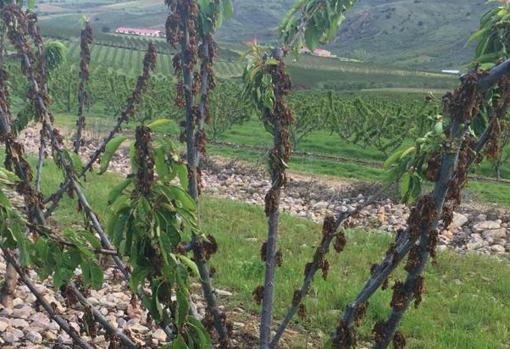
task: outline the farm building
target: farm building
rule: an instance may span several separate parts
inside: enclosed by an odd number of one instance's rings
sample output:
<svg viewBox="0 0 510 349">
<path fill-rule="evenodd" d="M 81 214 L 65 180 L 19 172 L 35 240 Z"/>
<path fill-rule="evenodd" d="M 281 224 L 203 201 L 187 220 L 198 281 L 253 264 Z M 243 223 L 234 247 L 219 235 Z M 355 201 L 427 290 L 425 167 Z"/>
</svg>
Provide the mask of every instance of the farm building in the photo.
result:
<svg viewBox="0 0 510 349">
<path fill-rule="evenodd" d="M 116 29 L 116 33 L 142 36 L 151 37 L 160 37 L 162 33 L 161 30 L 148 29 L 142 28 L 136 28 L 120 27 Z"/>
<path fill-rule="evenodd" d="M 301 53 L 314 55 L 314 56 L 330 58 L 337 57 L 330 52 L 330 51 L 318 48 L 316 49 L 312 52 L 308 49 L 307 48 L 303 48 L 301 51 Z"/>
</svg>

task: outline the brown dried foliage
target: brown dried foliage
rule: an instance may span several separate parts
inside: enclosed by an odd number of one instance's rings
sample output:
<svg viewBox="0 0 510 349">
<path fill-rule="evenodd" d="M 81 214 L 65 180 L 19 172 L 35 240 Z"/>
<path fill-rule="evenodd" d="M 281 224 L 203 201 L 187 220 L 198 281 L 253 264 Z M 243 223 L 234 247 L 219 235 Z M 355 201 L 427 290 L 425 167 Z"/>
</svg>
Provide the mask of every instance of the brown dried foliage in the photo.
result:
<svg viewBox="0 0 510 349">
<path fill-rule="evenodd" d="M 495 103 L 495 116 L 490 120 L 489 139 L 486 146 L 485 155 L 489 158 L 495 160 L 498 158 L 502 149 L 501 136 L 507 126 L 505 121 L 506 113 L 508 109 L 510 101 L 510 78 L 504 76 L 498 83 L 499 97 Z"/>
<path fill-rule="evenodd" d="M 343 231 L 339 232 L 335 239 L 334 244 L 334 248 L 337 253 L 341 253 L 344 249 L 347 243 L 347 241 L 345 235 Z"/>
<path fill-rule="evenodd" d="M 436 182 L 438 178 L 441 164 L 441 154 L 437 152 L 436 152 L 434 153 L 433 153 L 428 161 L 428 164 L 425 176 L 426 176 L 426 179 L 432 182 Z"/>
<path fill-rule="evenodd" d="M 261 305 L 263 299 L 264 287 L 265 286 L 258 286 L 252 293 L 252 297 L 253 295 L 255 302 L 258 304 L 256 305 Z"/>
<path fill-rule="evenodd" d="M 368 306 L 368 302 L 364 303 L 361 303 L 357 304 L 355 309 L 354 312 L 353 318 L 355 323 L 357 326 L 361 326 L 363 318 L 365 317 L 367 312 Z"/>
<path fill-rule="evenodd" d="M 322 271 L 322 275 L 324 280 L 327 280 L 328 275 L 330 267 L 330 264 L 328 260 L 327 259 L 323 259 L 320 264 L 320 268 Z"/>
<path fill-rule="evenodd" d="M 439 232 L 436 230 L 434 230 L 430 232 L 428 240 L 427 249 L 428 253 L 430 254 L 431 258 L 435 259 L 436 257 L 436 248 L 439 242 Z"/>
<path fill-rule="evenodd" d="M 260 251 L 261 260 L 264 262 L 266 262 L 267 258 L 267 241 L 265 241 L 262 245 Z"/>
<path fill-rule="evenodd" d="M 431 194 L 426 194 L 428 195 L 423 195 L 412 209 L 409 217 L 407 222 L 409 226 L 411 236 L 415 237 L 419 236 L 422 228 L 430 225 L 437 216 L 437 212 L 433 198 Z"/>
<path fill-rule="evenodd" d="M 209 260 L 218 250 L 218 245 L 216 240 L 214 236 L 210 234 L 206 236 L 206 239 L 202 239 L 201 242 L 202 249 L 201 253 L 206 260 Z"/>
<path fill-rule="evenodd" d="M 419 245 L 414 245 L 416 246 L 413 246 L 409 253 L 407 263 L 405 267 L 406 272 L 410 272 L 420 265 L 421 259 L 421 249 Z"/>
<path fill-rule="evenodd" d="M 336 229 L 336 221 L 334 217 L 330 215 L 329 215 L 324 218 L 324 220 L 322 230 L 323 237 L 328 237 L 334 234 Z"/>
<path fill-rule="evenodd" d="M 289 128 L 293 121 L 291 112 L 287 105 L 286 98 L 288 96 L 291 86 L 289 77 L 285 71 L 285 64 L 282 56 L 278 53 L 274 52 L 274 58 L 280 62 L 276 65 L 271 65 L 267 68 L 272 77 L 274 94 L 275 98 L 272 110 L 267 110 L 264 115 L 264 121 L 272 125 L 274 136 L 274 146 L 270 153 L 270 169 L 273 186 L 268 192 L 265 198 L 265 211 L 267 216 L 269 216 L 277 211 L 279 206 L 279 190 L 287 184 L 287 179 L 285 163 L 289 161 L 291 153 L 291 149 L 289 132 Z"/>
<path fill-rule="evenodd" d="M 136 106 L 140 101 L 143 93 L 146 89 L 151 74 L 154 70 L 156 65 L 157 56 L 157 52 L 154 45 L 151 43 L 149 43 L 148 49 L 144 57 L 143 64 L 143 70 L 142 75 L 139 76 L 134 90 L 131 96 L 129 97 L 126 109 L 122 113 L 120 118 L 124 121 L 127 121 L 133 117 L 135 113 Z"/>
<path fill-rule="evenodd" d="M 278 250 L 275 255 L 275 261 L 277 266 L 280 267 L 283 265 L 283 253 L 280 251 L 282 250 Z"/>
<path fill-rule="evenodd" d="M 297 306 L 300 303 L 301 299 L 301 290 L 295 290 L 293 296 L 292 304 L 293 306 Z"/>
<path fill-rule="evenodd" d="M 393 345 L 394 349 L 401 349 L 405 348 L 406 344 L 406 339 L 404 335 L 399 331 L 396 331 L 396 332 L 393 338 Z"/>
<path fill-rule="evenodd" d="M 479 112 L 483 99 L 483 95 L 479 87 L 480 74 L 476 69 L 475 71 L 465 74 L 462 78 L 462 83 L 453 93 L 451 92 L 447 93 L 443 98 L 444 110 L 455 120 L 462 122 L 468 122 Z"/>
<path fill-rule="evenodd" d="M 298 309 L 298 315 L 301 320 L 305 320 L 307 317 L 307 313 L 306 306 L 302 303 L 300 303 Z"/>
<path fill-rule="evenodd" d="M 376 322 L 372 330 L 372 334 L 374 335 L 374 339 L 375 343 L 380 344 L 384 343 L 386 336 L 385 337 L 386 327 L 386 323 L 382 321 L 377 321 L 379 322 Z"/>
<path fill-rule="evenodd" d="M 424 292 L 425 287 L 424 284 L 424 276 L 420 275 L 416 280 L 415 286 L 413 290 L 413 294 L 415 299 L 415 306 L 417 309 L 419 305 L 422 301 L 422 296 Z"/>
<path fill-rule="evenodd" d="M 394 308 L 398 310 L 402 310 L 405 309 L 406 303 L 406 295 L 405 288 L 404 284 L 400 281 L 396 281 L 392 287 L 393 291 L 392 299 L 390 305 Z"/>
<path fill-rule="evenodd" d="M 148 198 L 152 192 L 152 188 L 155 178 L 154 168 L 155 164 L 154 159 L 154 150 L 152 144 L 153 137 L 152 132 L 147 126 L 139 126 L 136 130 L 135 135 L 136 139 L 135 143 L 136 159 L 138 166 L 136 177 L 136 188 L 134 192 L 134 196 L 142 196 Z"/>
<path fill-rule="evenodd" d="M 353 328 L 349 326 L 341 319 L 336 329 L 336 334 L 333 338 L 332 345 L 332 349 L 346 349 L 351 348 L 356 346 L 357 341 L 357 337 L 355 332 Z"/>
</svg>

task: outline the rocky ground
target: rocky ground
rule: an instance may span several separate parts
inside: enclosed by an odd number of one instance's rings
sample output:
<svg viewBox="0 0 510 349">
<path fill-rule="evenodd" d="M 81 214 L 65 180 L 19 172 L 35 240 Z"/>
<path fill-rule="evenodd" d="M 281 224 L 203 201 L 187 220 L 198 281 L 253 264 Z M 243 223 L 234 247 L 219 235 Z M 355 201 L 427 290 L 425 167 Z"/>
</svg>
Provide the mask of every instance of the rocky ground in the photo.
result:
<svg viewBox="0 0 510 349">
<path fill-rule="evenodd" d="M 291 173 L 289 183 L 282 198 L 282 209 L 289 214 L 320 223 L 326 215 L 355 209 L 366 202 L 369 196 L 380 190 L 379 186 L 338 180 L 333 178 L 317 177 Z M 510 262 L 510 212 L 500 209 L 471 203 L 464 205 L 456 212 L 452 226 L 440 234 L 440 249 L 450 248 L 461 253 L 467 252 L 489 254 Z M 57 325 L 38 309 L 35 299 L 24 286 L 19 286 L 13 309 L 0 309 L 0 348 L 47 348 L 57 344 L 56 348 L 66 348 L 70 344 L 70 338 L 59 330 Z M 155 348 L 166 341 L 166 335 L 147 320 L 145 314 L 139 309 L 130 305 L 130 296 L 125 284 L 109 269 L 106 274 L 105 287 L 99 291 L 91 291 L 89 299 L 109 320 L 137 340 L 152 343 Z M 243 164 L 210 158 L 206 163 L 204 178 L 207 192 L 214 196 L 262 206 L 264 195 L 270 186 L 266 173 L 262 170 Z M 394 200 L 390 194 L 366 207 L 351 223 L 357 226 L 390 234 L 405 224 L 410 209 Z M 229 318 L 234 319 L 234 329 L 240 347 L 250 348 L 258 329 L 247 326 L 249 315 L 239 307 L 229 313 Z M 50 280 L 37 285 L 57 310 L 63 310 L 64 299 L 52 292 Z M 129 173 L 129 163 L 125 149 L 112 160 L 110 170 L 125 175 Z M 37 153 L 39 132 L 35 129 L 29 129 L 21 135 L 27 151 Z M 63 314 L 78 332 L 83 312 L 79 310 L 69 310 Z M 91 341 L 99 348 L 108 348 L 107 338 L 101 333 Z M 98 142 L 92 141 L 85 144 L 82 155 L 86 160 Z M 199 313 L 203 313 L 204 305 L 197 295 L 195 299 Z M 220 298 L 232 296 L 228 291 L 219 291 Z M 5 271 L 5 263 L 0 259 L 0 275 Z M 300 334 L 291 330 L 289 338 Z M 285 339 L 283 347 L 290 346 Z M 312 338 L 310 346 L 314 347 Z"/>
<path fill-rule="evenodd" d="M 289 183 L 282 196 L 282 210 L 292 215 L 320 223 L 326 215 L 334 215 L 342 212 L 354 210 L 371 196 L 380 190 L 380 186 L 328 177 L 299 174 L 290 172 Z M 473 252 L 493 255 L 510 261 L 510 211 L 469 200 L 455 213 L 454 221 L 448 230 L 442 231 L 440 237 L 440 248 L 449 247 L 459 252 Z M 264 196 L 271 185 L 265 170 L 243 163 L 216 158 L 210 158 L 204 164 L 205 168 L 203 178 L 205 190 L 213 196 L 264 206 Z M 383 232 L 391 233 L 404 226 L 409 214 L 409 208 L 396 200 L 390 192 L 381 199 L 363 209 L 358 217 L 354 219 L 353 225 Z M 110 171 L 126 175 L 131 171 L 126 149 L 121 149 L 110 162 Z M 38 149 L 38 131 L 30 128 L 21 136 L 28 151 L 36 153 Z M 88 159 L 97 146 L 97 141 L 88 141 L 83 148 L 82 157 Z"/>
</svg>

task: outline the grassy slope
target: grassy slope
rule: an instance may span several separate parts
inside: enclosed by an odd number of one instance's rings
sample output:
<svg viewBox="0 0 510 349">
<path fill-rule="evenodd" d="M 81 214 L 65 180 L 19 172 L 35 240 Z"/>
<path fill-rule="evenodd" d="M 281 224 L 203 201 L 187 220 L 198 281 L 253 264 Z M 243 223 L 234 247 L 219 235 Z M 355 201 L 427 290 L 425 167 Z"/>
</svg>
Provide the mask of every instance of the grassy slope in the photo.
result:
<svg viewBox="0 0 510 349">
<path fill-rule="evenodd" d="M 336 39 L 329 48 L 340 55 L 374 62 L 396 64 L 404 66 L 423 67 L 437 70 L 456 67 L 469 61 L 472 50 L 465 47 L 466 40 L 477 27 L 480 16 L 488 7 L 484 1 L 472 0 L 359 0 L 352 11 L 347 14 L 347 19 Z M 219 33 L 222 39 L 236 41 L 240 38 L 274 39 L 279 20 L 293 1 L 283 1 L 279 2 L 265 1 L 238 0 L 236 6 L 236 19 L 226 23 Z"/>
<path fill-rule="evenodd" d="M 508 266 L 491 258 L 473 255 L 463 256 L 448 252 L 440 254 L 437 267 L 428 267 L 426 281 L 427 289 L 423 304 L 417 309 L 411 309 L 403 323 L 403 331 L 408 336 L 409 348 L 434 349 L 461 349 L 470 348 L 485 349 L 506 348 L 510 339 L 510 301 L 508 297 L 510 286 L 510 270 Z M 218 270 L 215 282 L 216 286 L 234 291 L 234 296 L 228 299 L 228 308 L 240 307 L 255 315 L 259 310 L 252 300 L 251 292 L 263 280 L 263 265 L 259 257 L 260 246 L 267 231 L 263 208 L 205 197 L 201 206 L 201 219 L 204 231 L 215 235 L 220 245 L 219 253 L 213 258 L 212 263 Z M 328 333 L 334 328 L 340 311 L 354 296 L 368 276 L 370 265 L 379 261 L 392 239 L 387 235 L 359 230 L 350 230 L 348 234 L 348 246 L 343 254 L 330 256 L 331 269 L 328 281 L 324 281 L 318 276 L 309 297 L 306 301 L 309 317 L 306 321 L 295 321 L 294 326 L 305 329 L 309 333 Z M 320 227 L 308 221 L 284 215 L 281 220 L 282 225 L 281 246 L 284 256 L 284 266 L 278 270 L 275 309 L 277 318 L 281 318 L 291 299 L 293 291 L 301 282 L 304 263 L 313 254 L 313 247 L 320 239 Z M 104 218 L 107 212 L 106 199 L 107 192 L 100 188 L 110 187 L 121 179 L 110 174 L 97 179 L 93 174 L 84 185 L 89 199 L 98 213 Z M 383 318 L 388 313 L 391 291 L 380 291 L 371 301 L 366 323 L 360 328 L 361 338 L 369 338 L 373 322 Z M 61 224 L 82 223 L 75 211 L 75 204 L 67 197 L 56 214 L 56 220 Z M 51 164 L 45 167 L 44 189 L 47 194 L 60 183 L 59 174 Z M 303 337 L 297 336 L 292 348 L 303 348 Z M 404 274 L 400 270 L 395 277 L 402 278 Z M 96 181 L 101 181 L 102 185 L 98 186 Z"/>
</svg>

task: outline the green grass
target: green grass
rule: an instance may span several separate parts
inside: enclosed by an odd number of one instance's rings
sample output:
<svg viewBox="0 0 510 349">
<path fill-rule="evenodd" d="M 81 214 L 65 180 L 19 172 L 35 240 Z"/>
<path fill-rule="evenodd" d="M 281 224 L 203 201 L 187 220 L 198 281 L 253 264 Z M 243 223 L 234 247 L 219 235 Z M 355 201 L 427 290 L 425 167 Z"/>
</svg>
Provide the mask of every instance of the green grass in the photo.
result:
<svg viewBox="0 0 510 349">
<path fill-rule="evenodd" d="M 474 255 L 461 256 L 452 252 L 446 252 L 439 255 L 437 266 L 428 268 L 426 275 L 426 292 L 423 303 L 418 309 L 411 309 L 403 321 L 402 330 L 408 338 L 408 348 L 427 349 L 507 348 L 510 338 L 510 299 L 507 294 L 510 287 L 510 268 L 505 264 L 493 258 Z M 217 270 L 215 286 L 233 291 L 234 296 L 220 301 L 230 309 L 241 307 L 254 316 L 260 309 L 252 300 L 251 291 L 263 281 L 263 264 L 259 258 L 260 245 L 265 240 L 266 228 L 266 218 L 261 207 L 212 198 L 206 196 L 201 203 L 201 219 L 203 231 L 215 235 L 221 250 L 212 258 L 212 264 Z M 306 303 L 309 317 L 306 321 L 295 320 L 293 327 L 315 335 L 319 330 L 326 334 L 332 331 L 344 306 L 353 298 L 369 275 L 370 265 L 380 261 L 392 238 L 382 233 L 359 230 L 349 230 L 347 249 L 341 255 L 331 254 L 328 258 L 331 264 L 329 279 L 325 282 L 318 274 Z M 275 315 L 277 319 L 281 318 L 290 302 L 293 291 L 301 283 L 304 264 L 309 260 L 321 235 L 321 227 L 309 221 L 285 215 L 281 216 L 281 236 L 280 247 L 284 256 L 284 263 L 277 273 Z M 107 188 L 111 188 L 120 178 L 110 174 L 97 178 L 93 175 L 84 183 L 85 191 L 94 208 L 104 220 L 108 209 L 106 205 Z M 391 291 L 382 291 L 377 293 L 371 301 L 366 320 L 359 330 L 362 339 L 370 338 L 371 327 L 375 321 L 385 318 L 388 314 Z M 76 211 L 76 204 L 66 198 L 55 215 L 55 221 L 66 226 L 83 223 Z M 49 192 L 60 183 L 60 175 L 52 164 L 48 163 L 44 171 L 44 191 Z M 391 280 L 400 279 L 405 275 L 400 269 Z M 304 348 L 299 344 L 302 338 L 297 338 L 292 348 Z"/>
<path fill-rule="evenodd" d="M 504 264 L 488 258 L 472 255 L 464 257 L 448 252 L 440 254 L 437 267 L 428 267 L 426 278 L 427 291 L 422 305 L 417 309 L 411 309 L 404 320 L 402 328 L 409 340 L 409 348 L 505 348 L 510 338 L 510 301 L 506 293 L 510 285 L 510 269 Z M 202 205 L 202 219 L 205 231 L 216 236 L 220 244 L 220 250 L 211 263 L 219 270 L 215 281 L 221 286 L 235 291 L 234 300 L 254 313 L 259 309 L 251 300 L 251 292 L 263 280 L 263 265 L 259 257 L 260 244 L 265 240 L 266 225 L 262 208 L 206 197 Z M 348 234 L 348 246 L 342 255 L 329 255 L 331 266 L 329 280 L 325 281 L 317 277 L 306 304 L 310 318 L 300 325 L 313 332 L 318 328 L 328 334 L 338 320 L 338 314 L 355 295 L 369 275 L 370 265 L 380 261 L 391 240 L 389 236 L 374 232 L 351 230 Z M 291 299 L 294 290 L 300 285 L 304 263 L 311 258 L 314 246 L 320 239 L 320 227 L 308 221 L 284 215 L 281 221 L 281 247 L 284 257 L 284 266 L 278 270 L 275 309 L 277 318 L 281 318 Z M 373 322 L 382 319 L 387 315 L 392 291 L 379 292 L 371 301 L 366 323 L 359 329 L 363 337 L 369 336 Z M 397 278 L 403 278 L 403 271 L 398 271 Z M 494 272 L 486 274 L 489 269 Z"/>
</svg>

